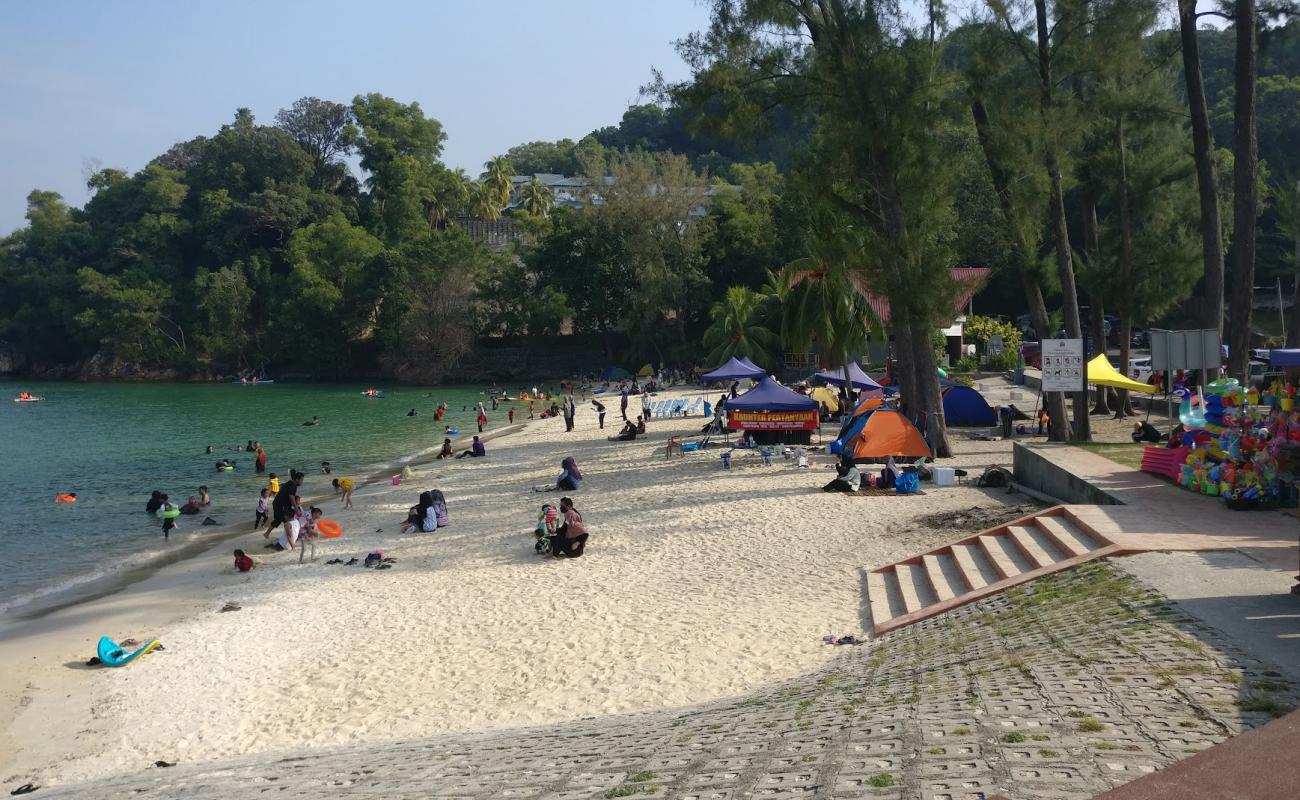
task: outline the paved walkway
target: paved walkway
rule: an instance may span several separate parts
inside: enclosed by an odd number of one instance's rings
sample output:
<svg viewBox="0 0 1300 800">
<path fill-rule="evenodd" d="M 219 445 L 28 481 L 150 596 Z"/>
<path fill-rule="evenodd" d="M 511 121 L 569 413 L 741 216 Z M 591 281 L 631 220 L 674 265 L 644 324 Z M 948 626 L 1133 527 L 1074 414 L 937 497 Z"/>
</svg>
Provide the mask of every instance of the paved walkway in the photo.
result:
<svg viewBox="0 0 1300 800">
<path fill-rule="evenodd" d="M 295 752 L 224 763 L 177 765 L 82 786 L 40 791 L 37 797 L 64 798 L 392 798 L 532 798 L 554 800 L 641 797 L 722 800 L 749 798 L 872 798 L 930 800 L 982 800 L 1000 792 L 1016 800 L 1089 798 L 1281 715 L 1298 701 L 1297 688 L 1272 665 L 1246 655 L 1217 633 L 1176 610 L 1109 564 L 1090 564 L 908 627 L 861 646 L 846 647 L 820 672 L 736 699 L 691 709 L 592 720 L 541 728 Z M 583 691 L 572 680 L 556 691 Z"/>
</svg>

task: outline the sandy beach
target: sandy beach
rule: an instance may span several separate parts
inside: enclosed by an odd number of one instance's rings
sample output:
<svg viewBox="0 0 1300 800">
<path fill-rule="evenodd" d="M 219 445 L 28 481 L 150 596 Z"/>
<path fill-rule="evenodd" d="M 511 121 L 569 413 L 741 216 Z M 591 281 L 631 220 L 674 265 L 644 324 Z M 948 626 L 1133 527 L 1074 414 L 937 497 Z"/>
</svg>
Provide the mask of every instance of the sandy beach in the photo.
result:
<svg viewBox="0 0 1300 800">
<path fill-rule="evenodd" d="M 817 491 L 832 475 L 824 453 L 803 471 L 777 456 L 770 467 L 748 454 L 723 471 L 716 450 L 665 460 L 664 440 L 700 428 L 701 418 L 653 421 L 645 440 L 613 444 L 617 411 L 601 431 L 589 406 L 580 405 L 576 431 L 566 433 L 561 419 L 537 421 L 488 443 L 488 457 L 422 465 L 400 487 L 377 481 L 357 490 L 352 511 L 331 500 L 324 508 L 346 535 L 320 544 L 316 562 L 299 566 L 297 554 L 266 551 L 257 533 L 163 570 L 123 591 L 0 631 L 0 777 L 11 783 L 59 784 L 144 768 L 159 760 L 188 762 L 322 745 L 518 726 L 697 703 L 730 696 L 816 668 L 833 654 L 822 635 L 862 634 L 867 625 L 858 570 L 954 537 L 953 531 L 917 522 L 926 515 L 1025 501 L 1002 490 L 926 486 L 922 496 L 840 496 Z M 587 476 L 574 498 L 592 533 L 585 557 L 543 560 L 534 554 L 531 530 L 543 499 L 531 487 L 552 482 L 570 454 Z M 122 669 L 85 668 L 100 635 L 163 639 L 166 649 Z M 447 495 L 452 524 L 436 533 L 400 536 L 397 526 L 421 490 L 438 487 Z M 993 444 L 957 440 L 963 454 L 949 463 L 971 469 L 1006 458 Z M 386 571 L 323 563 L 332 558 L 359 558 L 375 548 L 398 560 Z M 248 575 L 234 573 L 229 552 L 239 545 L 267 563 Z M 329 490 L 327 476 L 308 475 L 307 495 Z"/>
</svg>

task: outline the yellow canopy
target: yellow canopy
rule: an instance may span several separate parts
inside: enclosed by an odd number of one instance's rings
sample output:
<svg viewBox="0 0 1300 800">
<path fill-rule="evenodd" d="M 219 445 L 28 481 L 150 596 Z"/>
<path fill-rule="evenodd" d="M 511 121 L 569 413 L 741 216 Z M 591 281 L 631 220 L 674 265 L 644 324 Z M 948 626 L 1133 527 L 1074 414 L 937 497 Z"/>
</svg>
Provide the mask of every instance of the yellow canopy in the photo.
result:
<svg viewBox="0 0 1300 800">
<path fill-rule="evenodd" d="M 1091 384 L 1145 393 L 1155 393 L 1155 386 L 1138 382 L 1123 375 L 1112 366 L 1104 354 L 1100 354 L 1087 363 L 1087 382 Z"/>
<path fill-rule="evenodd" d="M 814 388 L 809 396 L 818 402 L 826 404 L 831 412 L 836 412 L 839 408 L 839 398 L 835 391 L 825 386 Z"/>
<path fill-rule="evenodd" d="M 647 363 L 637 372 L 638 376 L 654 376 L 654 371 L 651 364 Z"/>
</svg>

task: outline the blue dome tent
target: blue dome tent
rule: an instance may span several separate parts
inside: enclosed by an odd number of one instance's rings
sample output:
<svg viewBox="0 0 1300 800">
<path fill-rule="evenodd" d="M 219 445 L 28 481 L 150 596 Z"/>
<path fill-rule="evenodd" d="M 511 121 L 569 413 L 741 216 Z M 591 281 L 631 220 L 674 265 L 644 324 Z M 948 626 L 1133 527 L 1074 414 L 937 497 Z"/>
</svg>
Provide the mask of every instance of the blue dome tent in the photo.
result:
<svg viewBox="0 0 1300 800">
<path fill-rule="evenodd" d="M 995 425 L 997 421 L 997 413 L 975 388 L 961 384 L 953 384 L 942 392 L 942 404 L 944 416 L 948 425 L 955 426 L 982 427 Z"/>
</svg>

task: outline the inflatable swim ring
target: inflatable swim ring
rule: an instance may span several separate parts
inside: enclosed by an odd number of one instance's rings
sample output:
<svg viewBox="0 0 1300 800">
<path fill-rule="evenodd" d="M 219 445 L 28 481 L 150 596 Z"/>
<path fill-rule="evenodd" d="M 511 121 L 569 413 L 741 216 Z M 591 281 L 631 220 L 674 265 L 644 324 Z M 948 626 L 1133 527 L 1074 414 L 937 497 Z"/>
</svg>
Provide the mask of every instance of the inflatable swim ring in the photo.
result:
<svg viewBox="0 0 1300 800">
<path fill-rule="evenodd" d="M 166 510 L 160 509 L 155 513 L 159 518 L 166 519 L 173 519 L 179 517 L 181 513 L 180 508 L 172 508 L 174 509 Z"/>
<path fill-rule="evenodd" d="M 460 434 L 460 429 L 453 428 L 445 431 L 444 434 L 456 435 Z"/>
<path fill-rule="evenodd" d="M 339 538 L 342 534 L 342 529 L 338 522 L 330 519 L 321 519 L 316 524 L 316 529 L 319 534 L 326 538 Z"/>
<path fill-rule="evenodd" d="M 219 470 L 225 472 L 229 472 L 234 471 L 234 467 L 232 466 L 224 466 Z"/>
<path fill-rule="evenodd" d="M 75 493 L 60 493 L 55 496 L 55 501 L 61 503 L 76 503 L 78 498 Z"/>
</svg>

